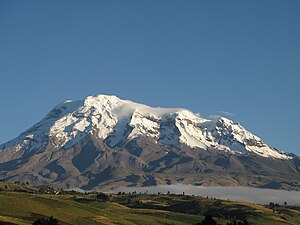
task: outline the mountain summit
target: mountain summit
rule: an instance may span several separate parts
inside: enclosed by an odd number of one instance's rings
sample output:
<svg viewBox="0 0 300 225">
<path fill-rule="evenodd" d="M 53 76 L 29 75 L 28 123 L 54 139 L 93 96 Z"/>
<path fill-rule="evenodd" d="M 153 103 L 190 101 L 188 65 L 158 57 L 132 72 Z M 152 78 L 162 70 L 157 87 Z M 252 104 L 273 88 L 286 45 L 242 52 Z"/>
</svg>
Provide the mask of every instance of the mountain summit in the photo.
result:
<svg viewBox="0 0 300 225">
<path fill-rule="evenodd" d="M 297 156 L 279 151 L 270 147 L 259 138 L 237 123 L 226 118 L 221 118 L 217 120 L 209 120 L 201 117 L 188 110 L 179 108 L 156 108 L 107 95 L 88 96 L 85 100 L 73 101 L 66 101 L 56 106 L 39 122 L 16 138 L 0 146 L 0 175 L 3 179 L 12 180 L 29 180 L 35 184 L 51 184 L 64 187 L 79 187 L 87 189 L 96 189 L 100 187 L 111 187 L 115 185 L 150 185 L 180 182 L 202 185 L 217 185 L 224 184 L 229 185 L 272 186 L 298 188 L 298 183 L 288 181 L 290 176 L 299 176 L 299 160 Z M 241 182 L 241 176 L 245 179 L 248 175 L 250 180 Z M 215 176 L 215 181 L 208 179 L 208 175 Z M 286 171 L 275 171 L 280 168 Z M 256 173 L 262 171 L 262 176 Z M 275 175 L 277 180 L 273 181 Z"/>
</svg>

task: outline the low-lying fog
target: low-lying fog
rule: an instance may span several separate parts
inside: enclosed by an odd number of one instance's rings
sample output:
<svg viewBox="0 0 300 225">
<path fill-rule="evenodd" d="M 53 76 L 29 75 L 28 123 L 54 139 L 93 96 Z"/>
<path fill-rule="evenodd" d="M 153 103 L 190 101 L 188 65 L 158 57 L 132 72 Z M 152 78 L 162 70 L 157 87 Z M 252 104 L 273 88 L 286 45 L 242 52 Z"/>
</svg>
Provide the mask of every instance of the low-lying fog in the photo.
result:
<svg viewBox="0 0 300 225">
<path fill-rule="evenodd" d="M 294 191 L 276 190 L 270 189 L 266 189 L 247 187 L 208 187 L 188 185 L 180 184 L 174 185 L 153 186 L 149 187 L 122 187 L 113 189 L 112 193 L 122 192 L 126 192 L 126 193 L 135 191 L 139 193 L 139 192 L 158 193 L 156 192 L 166 193 L 170 190 L 170 193 L 175 193 L 180 194 L 184 192 L 189 195 L 196 195 L 206 197 L 206 196 L 226 200 L 246 202 L 262 204 L 268 204 L 271 202 L 282 204 L 286 201 L 290 205 L 300 205 L 300 192 Z"/>
</svg>

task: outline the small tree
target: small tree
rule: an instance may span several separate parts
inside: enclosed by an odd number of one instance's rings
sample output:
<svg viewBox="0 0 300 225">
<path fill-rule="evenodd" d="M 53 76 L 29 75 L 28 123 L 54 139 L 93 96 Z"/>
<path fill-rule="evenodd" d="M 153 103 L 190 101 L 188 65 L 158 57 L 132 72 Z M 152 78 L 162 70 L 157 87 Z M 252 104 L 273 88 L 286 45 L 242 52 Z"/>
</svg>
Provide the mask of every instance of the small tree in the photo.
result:
<svg viewBox="0 0 300 225">
<path fill-rule="evenodd" d="M 274 202 L 270 202 L 269 204 L 269 208 L 273 209 L 275 206 Z"/>
<path fill-rule="evenodd" d="M 287 206 L 287 202 L 285 200 L 284 205 Z"/>
<path fill-rule="evenodd" d="M 217 225 L 217 223 L 213 218 L 211 215 L 206 215 L 204 220 L 200 223 L 195 224 L 197 225 Z"/>
<path fill-rule="evenodd" d="M 249 222 L 246 220 L 244 220 L 243 223 L 245 225 L 249 225 Z"/>
<path fill-rule="evenodd" d="M 96 199 L 99 200 L 104 201 L 108 201 L 109 199 L 109 195 L 108 195 L 104 193 L 101 192 L 97 194 Z"/>
</svg>

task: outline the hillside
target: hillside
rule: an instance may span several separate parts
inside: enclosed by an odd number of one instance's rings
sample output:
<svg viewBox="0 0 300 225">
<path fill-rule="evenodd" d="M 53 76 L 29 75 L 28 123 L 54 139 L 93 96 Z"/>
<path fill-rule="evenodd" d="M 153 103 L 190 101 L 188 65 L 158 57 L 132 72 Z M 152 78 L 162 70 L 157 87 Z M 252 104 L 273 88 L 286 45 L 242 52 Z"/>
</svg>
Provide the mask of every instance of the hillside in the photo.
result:
<svg viewBox="0 0 300 225">
<path fill-rule="evenodd" d="M 145 193 L 127 193 L 111 194 L 108 201 L 95 200 L 97 193 L 84 194 L 80 193 L 61 193 L 57 195 L 39 193 L 37 189 L 32 189 L 28 187 L 30 191 L 19 192 L 11 190 L 22 189 L 22 185 L 11 185 L 15 188 L 0 191 L 0 224 L 17 224 L 21 225 L 30 224 L 38 218 L 46 218 L 52 216 L 58 220 L 60 224 L 103 224 L 107 225 L 114 224 L 132 225 L 137 224 L 153 225 L 166 224 L 182 225 L 185 224 L 194 224 L 203 220 L 205 215 L 212 215 L 218 223 L 223 225 L 233 221 L 242 221 L 246 220 L 253 225 L 265 225 L 272 224 L 276 225 L 293 224 L 295 225 L 300 223 L 300 207 L 278 206 L 271 208 L 261 205 L 237 202 L 225 201 L 214 199 L 210 199 L 203 197 L 179 195 L 167 194 L 161 194 L 149 195 Z M 1 187 L 11 184 L 2 183 Z"/>
</svg>

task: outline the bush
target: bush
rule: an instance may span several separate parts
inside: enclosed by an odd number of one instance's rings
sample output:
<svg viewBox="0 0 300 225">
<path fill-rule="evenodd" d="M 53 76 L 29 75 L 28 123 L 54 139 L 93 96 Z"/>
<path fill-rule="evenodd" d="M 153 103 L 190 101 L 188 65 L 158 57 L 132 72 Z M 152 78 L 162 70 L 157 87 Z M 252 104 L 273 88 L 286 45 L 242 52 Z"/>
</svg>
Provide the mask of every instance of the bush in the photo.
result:
<svg viewBox="0 0 300 225">
<path fill-rule="evenodd" d="M 35 225 L 59 225 L 58 220 L 52 217 L 50 217 L 47 219 L 42 218 L 37 220 L 32 224 Z"/>
</svg>

